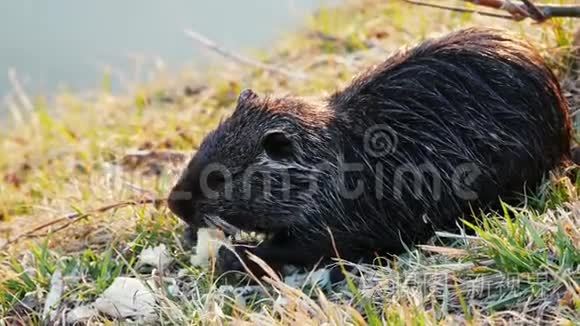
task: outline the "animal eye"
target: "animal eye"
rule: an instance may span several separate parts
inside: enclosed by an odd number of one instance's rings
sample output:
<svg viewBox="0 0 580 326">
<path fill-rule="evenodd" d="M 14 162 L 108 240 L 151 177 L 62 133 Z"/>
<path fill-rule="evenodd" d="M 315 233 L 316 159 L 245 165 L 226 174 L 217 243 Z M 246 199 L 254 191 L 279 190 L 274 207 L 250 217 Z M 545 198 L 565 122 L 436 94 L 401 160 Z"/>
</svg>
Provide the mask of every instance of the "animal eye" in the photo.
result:
<svg viewBox="0 0 580 326">
<path fill-rule="evenodd" d="M 291 157 L 293 153 L 293 145 L 291 140 L 287 136 L 287 135 L 281 132 L 273 132 L 266 135 L 262 141 L 262 145 L 265 151 L 268 156 L 275 160 L 279 160 L 286 159 Z"/>
<path fill-rule="evenodd" d="M 225 183 L 225 178 L 223 174 L 219 171 L 212 171 L 207 177 L 207 185 L 210 189 L 215 191 Z"/>
</svg>

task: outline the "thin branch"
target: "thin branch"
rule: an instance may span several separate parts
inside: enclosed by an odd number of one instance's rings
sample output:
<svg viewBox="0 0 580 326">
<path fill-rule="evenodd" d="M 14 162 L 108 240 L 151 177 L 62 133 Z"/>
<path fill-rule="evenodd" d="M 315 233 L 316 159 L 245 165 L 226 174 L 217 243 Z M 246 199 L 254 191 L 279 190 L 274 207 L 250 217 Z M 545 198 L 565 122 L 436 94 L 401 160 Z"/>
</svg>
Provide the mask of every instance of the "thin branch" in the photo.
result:
<svg viewBox="0 0 580 326">
<path fill-rule="evenodd" d="M 548 19 L 556 17 L 580 17 L 580 6 L 576 5 L 560 5 L 548 4 L 536 5 L 530 0 L 513 1 L 511 0 L 462 0 L 477 5 L 505 11 L 513 15 L 515 20 L 530 18 L 538 22 L 542 22 Z"/>
<path fill-rule="evenodd" d="M 295 79 L 307 79 L 306 74 L 298 72 L 297 73 L 275 65 L 268 64 L 242 56 L 242 55 L 235 53 L 224 48 L 205 36 L 197 32 L 190 30 L 185 30 L 184 33 L 190 38 L 196 41 L 207 48 L 239 64 L 250 66 L 261 69 Z"/>
<path fill-rule="evenodd" d="M 30 112 L 34 111 L 34 105 L 30 99 L 27 95 L 17 77 L 16 72 L 13 68 L 8 71 L 8 78 L 10 82 L 13 89 L 15 95 L 22 106 Z"/>
<path fill-rule="evenodd" d="M 492 17 L 509 19 L 518 21 L 529 17 L 537 22 L 542 22 L 548 19 L 556 17 L 571 17 L 580 18 L 580 6 L 576 5 L 555 5 L 551 4 L 539 5 L 534 4 L 531 0 L 514 1 L 510 0 L 462 0 L 479 6 L 507 12 L 511 15 L 504 15 L 458 7 L 437 4 L 414 0 L 402 0 L 411 4 L 466 13 L 473 13 Z"/>
<path fill-rule="evenodd" d="M 569 17 L 580 18 L 580 6 L 574 5 L 563 5 L 559 6 L 553 5 L 555 6 L 546 6 L 540 7 L 542 11 L 547 18 L 556 17 Z"/>
<path fill-rule="evenodd" d="M 8 247 L 24 239 L 35 238 L 44 236 L 55 233 L 64 229 L 75 223 L 92 215 L 103 213 L 110 210 L 131 206 L 134 206 L 148 204 L 152 204 L 156 206 L 166 202 L 166 199 L 142 199 L 138 200 L 125 201 L 103 206 L 93 210 L 84 213 L 80 212 L 70 213 L 61 217 L 38 226 L 17 236 L 14 238 L 9 240 L 0 247 L 0 251 L 4 251 Z M 69 221 L 55 229 L 39 234 L 37 232 L 66 221 Z"/>
<path fill-rule="evenodd" d="M 537 21 L 541 22 L 547 19 L 547 18 L 543 12 L 530 0 L 522 0 L 523 3 L 527 10 L 527 11 L 531 17 L 532 18 Z"/>
<path fill-rule="evenodd" d="M 402 0 L 408 3 L 419 6 L 423 6 L 432 8 L 441 9 L 457 12 L 464 13 L 469 13 L 481 15 L 490 17 L 508 19 L 513 20 L 514 18 L 513 16 L 509 15 L 498 14 L 494 13 L 475 10 L 457 7 L 452 6 L 429 3 L 421 1 L 409 0 Z"/>
</svg>

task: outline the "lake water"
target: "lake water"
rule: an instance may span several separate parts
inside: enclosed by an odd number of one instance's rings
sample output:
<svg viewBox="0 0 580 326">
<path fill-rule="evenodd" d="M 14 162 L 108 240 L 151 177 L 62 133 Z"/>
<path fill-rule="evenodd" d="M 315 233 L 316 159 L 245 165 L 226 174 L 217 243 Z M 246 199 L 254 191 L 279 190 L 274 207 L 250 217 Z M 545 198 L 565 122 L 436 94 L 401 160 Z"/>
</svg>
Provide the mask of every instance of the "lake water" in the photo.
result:
<svg viewBox="0 0 580 326">
<path fill-rule="evenodd" d="M 1 0 L 0 5 L 0 99 L 12 89 L 7 75 L 9 70 L 14 70 L 27 91 L 34 94 L 54 92 L 65 85 L 67 89 L 78 90 L 97 88 L 107 67 L 127 75 L 135 70 L 135 57 L 150 64 L 160 57 L 170 71 L 199 60 L 207 50 L 185 37 L 183 30 L 188 28 L 202 33 L 225 47 L 235 50 L 257 48 L 265 48 L 280 35 L 303 23 L 306 15 L 322 5 L 329 4 L 331 0 L 174 0 L 167 1 L 151 0 L 100 0 L 96 1 L 76 0 L 42 1 L 34 0 Z M 0 101 L 0 110 L 4 106 Z"/>
</svg>

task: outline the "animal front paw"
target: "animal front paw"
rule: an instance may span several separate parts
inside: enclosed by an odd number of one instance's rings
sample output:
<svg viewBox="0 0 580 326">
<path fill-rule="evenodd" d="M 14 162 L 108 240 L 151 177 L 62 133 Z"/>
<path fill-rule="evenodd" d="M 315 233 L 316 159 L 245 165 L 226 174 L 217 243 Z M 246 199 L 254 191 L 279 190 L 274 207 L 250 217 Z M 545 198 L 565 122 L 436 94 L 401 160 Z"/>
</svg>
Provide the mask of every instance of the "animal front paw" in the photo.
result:
<svg viewBox="0 0 580 326">
<path fill-rule="evenodd" d="M 191 249 L 195 247 L 196 247 L 198 241 L 198 237 L 197 233 L 198 229 L 187 225 L 183 232 L 182 237 L 182 242 L 183 246 L 187 249 Z"/>
<path fill-rule="evenodd" d="M 223 246 L 218 250 L 216 261 L 216 272 L 220 275 L 229 272 L 242 272 L 250 274 L 254 277 L 258 279 L 268 274 L 267 270 L 271 270 L 278 272 L 282 269 L 282 264 L 270 261 L 266 258 L 268 253 L 263 246 L 247 245 L 236 244 L 230 247 L 230 248 Z M 256 256 L 270 267 L 266 270 L 264 270 L 261 265 L 250 259 L 248 253 Z"/>
<path fill-rule="evenodd" d="M 248 258 L 246 253 L 249 247 L 245 246 L 237 246 L 237 245 L 229 248 L 225 246 L 220 247 L 217 254 L 216 261 L 216 270 L 219 275 L 223 274 L 227 272 L 238 271 L 245 271 L 244 265 L 248 266 L 247 265 Z"/>
</svg>

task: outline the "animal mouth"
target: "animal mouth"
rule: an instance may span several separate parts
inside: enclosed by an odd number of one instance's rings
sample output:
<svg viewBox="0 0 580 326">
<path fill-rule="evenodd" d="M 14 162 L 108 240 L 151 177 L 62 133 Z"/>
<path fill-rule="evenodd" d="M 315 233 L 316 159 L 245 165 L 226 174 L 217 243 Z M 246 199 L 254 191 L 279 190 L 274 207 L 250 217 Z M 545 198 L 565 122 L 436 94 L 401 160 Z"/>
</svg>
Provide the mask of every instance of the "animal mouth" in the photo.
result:
<svg viewBox="0 0 580 326">
<path fill-rule="evenodd" d="M 208 227 L 220 229 L 227 237 L 236 242 L 242 242 L 246 241 L 261 242 L 267 240 L 271 240 L 279 232 L 264 229 L 259 227 L 255 227 L 251 229 L 242 229 L 237 227 L 226 221 L 218 215 L 206 215 L 204 218 L 204 222 Z"/>
</svg>

